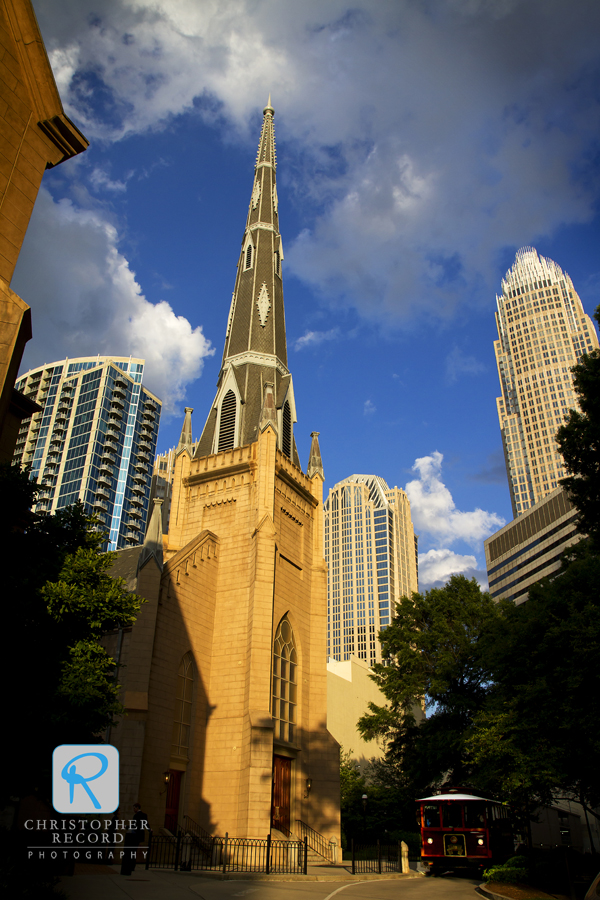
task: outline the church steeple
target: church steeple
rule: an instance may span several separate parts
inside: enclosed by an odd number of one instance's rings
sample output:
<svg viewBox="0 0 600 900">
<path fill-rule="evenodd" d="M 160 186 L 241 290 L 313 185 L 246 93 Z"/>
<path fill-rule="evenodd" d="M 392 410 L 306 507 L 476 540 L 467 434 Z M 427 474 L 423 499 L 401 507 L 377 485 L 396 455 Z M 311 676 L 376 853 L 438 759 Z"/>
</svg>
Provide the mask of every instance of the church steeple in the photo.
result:
<svg viewBox="0 0 600 900">
<path fill-rule="evenodd" d="M 275 114 L 270 97 L 263 113 L 263 121 L 246 224 L 242 240 L 235 284 L 228 320 L 222 364 L 217 387 L 217 393 L 195 455 L 199 457 L 257 441 L 267 383 L 273 392 L 276 415 L 279 448 L 295 463 L 299 465 L 293 434 L 293 424 L 296 420 L 292 381 L 287 365 L 287 355 L 282 276 L 283 251 L 279 228 L 276 180 L 276 151 L 273 119 Z"/>
</svg>

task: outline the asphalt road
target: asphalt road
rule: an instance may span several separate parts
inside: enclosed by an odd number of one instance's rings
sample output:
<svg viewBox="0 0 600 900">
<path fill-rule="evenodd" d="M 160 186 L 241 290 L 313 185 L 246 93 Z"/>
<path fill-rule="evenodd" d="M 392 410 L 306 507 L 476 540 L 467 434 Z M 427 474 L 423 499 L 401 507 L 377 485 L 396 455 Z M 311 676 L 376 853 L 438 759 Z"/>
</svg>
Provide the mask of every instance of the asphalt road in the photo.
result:
<svg viewBox="0 0 600 900">
<path fill-rule="evenodd" d="M 474 889 L 478 882 L 470 879 L 450 877 L 432 878 L 428 877 L 387 880 L 360 881 L 360 876 L 353 882 L 295 882 L 220 881 L 192 874 L 153 870 L 137 870 L 132 877 L 126 877 L 107 871 L 97 874 L 80 874 L 61 880 L 61 886 L 70 900 L 189 900 L 310 900 L 480 900 Z"/>
</svg>

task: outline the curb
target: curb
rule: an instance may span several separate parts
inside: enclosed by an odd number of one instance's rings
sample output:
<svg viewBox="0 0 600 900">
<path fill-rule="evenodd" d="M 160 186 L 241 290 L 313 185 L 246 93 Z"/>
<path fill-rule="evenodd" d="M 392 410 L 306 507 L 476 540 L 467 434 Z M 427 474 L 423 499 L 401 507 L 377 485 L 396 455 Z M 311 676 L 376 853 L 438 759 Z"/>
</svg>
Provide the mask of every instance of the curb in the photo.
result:
<svg viewBox="0 0 600 900">
<path fill-rule="evenodd" d="M 422 878 L 421 874 L 385 873 L 387 874 L 369 873 L 353 875 L 349 874 L 341 875 L 320 875 L 310 874 L 304 875 L 282 874 L 266 875 L 262 873 L 241 872 L 233 873 L 226 873 L 203 871 L 205 872 L 178 873 L 176 874 L 185 874 L 195 878 L 206 878 L 223 881 L 258 881 L 267 883 L 278 882 L 345 882 L 349 883 L 363 881 L 396 880 Z M 501 900 L 507 900 L 507 898 L 501 898 Z"/>
</svg>

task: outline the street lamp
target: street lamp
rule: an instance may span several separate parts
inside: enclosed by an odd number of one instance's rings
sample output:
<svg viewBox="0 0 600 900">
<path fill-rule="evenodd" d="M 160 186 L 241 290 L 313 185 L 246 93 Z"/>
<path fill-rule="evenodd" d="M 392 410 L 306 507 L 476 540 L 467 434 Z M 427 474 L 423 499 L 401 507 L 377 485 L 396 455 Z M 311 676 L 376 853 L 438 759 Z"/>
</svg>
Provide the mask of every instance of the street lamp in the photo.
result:
<svg viewBox="0 0 600 900">
<path fill-rule="evenodd" d="M 363 837 L 366 832 L 366 818 L 367 802 L 368 798 L 366 792 L 362 795 L 363 821 Z"/>
</svg>

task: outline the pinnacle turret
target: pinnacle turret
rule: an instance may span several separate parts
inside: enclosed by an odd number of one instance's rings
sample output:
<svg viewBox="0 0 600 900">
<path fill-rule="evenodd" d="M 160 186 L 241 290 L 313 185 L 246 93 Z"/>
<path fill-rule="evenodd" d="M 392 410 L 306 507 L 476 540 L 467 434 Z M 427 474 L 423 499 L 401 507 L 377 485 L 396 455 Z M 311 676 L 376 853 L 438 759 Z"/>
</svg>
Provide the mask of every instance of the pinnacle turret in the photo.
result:
<svg viewBox="0 0 600 900">
<path fill-rule="evenodd" d="M 192 441 L 192 425 L 191 416 L 193 412 L 193 408 L 187 407 L 186 406 L 184 420 L 180 437 L 176 450 L 178 452 L 183 449 L 187 449 L 191 455 Z"/>
</svg>

